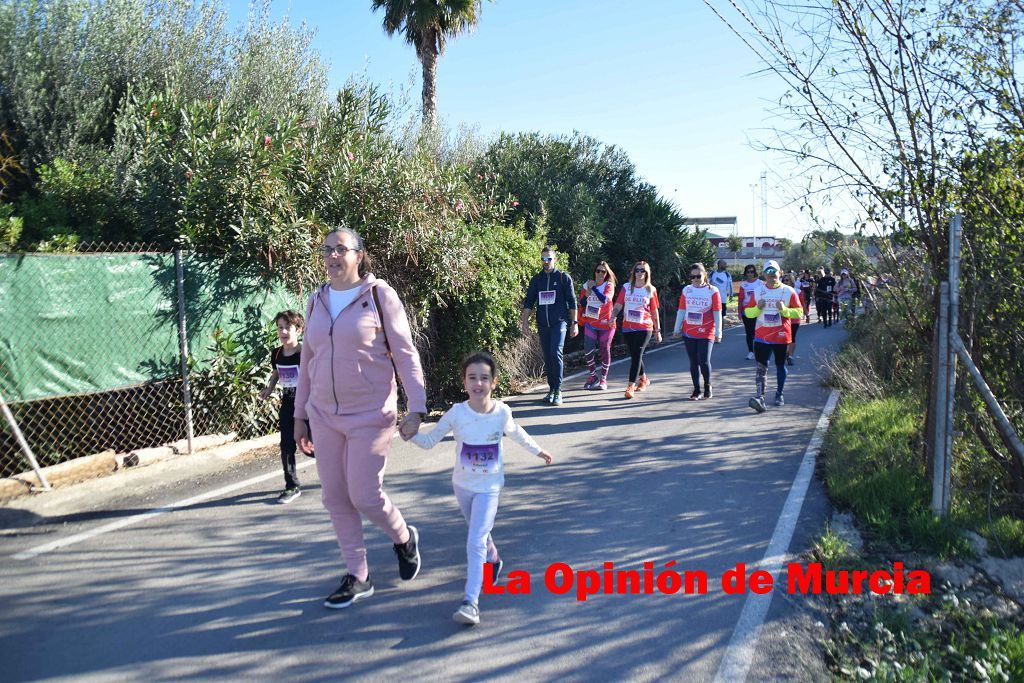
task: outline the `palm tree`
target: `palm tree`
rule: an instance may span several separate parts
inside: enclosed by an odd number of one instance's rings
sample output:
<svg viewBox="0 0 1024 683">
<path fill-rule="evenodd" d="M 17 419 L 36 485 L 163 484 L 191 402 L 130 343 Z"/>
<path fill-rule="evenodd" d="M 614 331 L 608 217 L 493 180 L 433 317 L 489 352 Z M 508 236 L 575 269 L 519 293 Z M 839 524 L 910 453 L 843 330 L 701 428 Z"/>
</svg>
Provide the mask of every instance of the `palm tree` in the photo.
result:
<svg viewBox="0 0 1024 683">
<path fill-rule="evenodd" d="M 478 23 L 481 0 L 372 0 L 372 10 L 384 9 L 383 29 L 391 37 L 397 32 L 404 35 L 408 43 L 412 45 L 422 66 L 423 79 L 422 94 L 423 105 L 422 112 L 424 129 L 433 129 L 436 124 L 436 79 L 437 59 L 444 54 L 446 40 L 470 31 Z"/>
</svg>

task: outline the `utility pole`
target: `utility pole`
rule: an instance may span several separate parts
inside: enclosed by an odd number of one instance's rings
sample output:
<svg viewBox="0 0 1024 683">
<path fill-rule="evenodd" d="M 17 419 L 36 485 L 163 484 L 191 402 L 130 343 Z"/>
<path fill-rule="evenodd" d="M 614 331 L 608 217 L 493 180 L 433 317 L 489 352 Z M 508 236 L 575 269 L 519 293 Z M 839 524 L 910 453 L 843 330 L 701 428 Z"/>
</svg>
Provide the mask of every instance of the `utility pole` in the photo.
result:
<svg viewBox="0 0 1024 683">
<path fill-rule="evenodd" d="M 760 178 L 761 191 L 762 209 L 761 226 L 764 237 L 768 237 L 767 230 L 767 192 L 766 171 L 762 171 Z"/>
<path fill-rule="evenodd" d="M 751 208 L 751 232 L 753 248 L 752 254 L 756 260 L 757 255 L 756 218 L 756 192 L 758 185 L 755 183 L 750 185 L 752 201 Z"/>
</svg>

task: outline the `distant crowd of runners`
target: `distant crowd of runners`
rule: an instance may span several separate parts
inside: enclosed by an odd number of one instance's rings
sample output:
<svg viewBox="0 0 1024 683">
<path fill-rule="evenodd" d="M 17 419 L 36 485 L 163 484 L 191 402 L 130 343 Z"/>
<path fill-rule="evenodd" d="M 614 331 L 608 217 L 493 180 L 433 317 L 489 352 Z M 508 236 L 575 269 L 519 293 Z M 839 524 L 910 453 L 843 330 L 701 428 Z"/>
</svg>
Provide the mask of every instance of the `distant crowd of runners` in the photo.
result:
<svg viewBox="0 0 1024 683">
<path fill-rule="evenodd" d="M 330 608 L 345 608 L 374 594 L 362 527 L 364 517 L 391 537 L 401 580 L 410 581 L 420 573 L 419 530 L 410 525 L 382 488 L 385 468 L 394 433 L 428 450 L 452 432 L 456 446 L 452 480 L 455 498 L 469 528 L 466 546 L 467 574 L 463 598 L 452 617 L 462 624 L 480 623 L 479 599 L 486 570 L 497 583 L 504 565 L 491 534 L 504 481 L 503 437 L 507 435 L 549 465 L 554 459 L 515 422 L 510 407 L 492 396 L 500 372 L 492 356 L 480 351 L 463 359 L 460 378 L 469 399 L 450 408 L 431 431 L 419 431 L 427 407 L 423 371 L 403 305 L 394 289 L 375 277 L 361 235 L 345 226 L 328 233 L 320 249 L 329 280 L 310 296 L 304 314 L 284 310 L 276 318 L 280 346 L 272 351 L 273 372 L 260 397 L 268 400 L 277 385 L 283 389 L 279 415 L 285 488 L 277 500 L 287 504 L 302 494 L 294 463 L 297 449 L 315 456 L 323 496 L 347 570 L 339 586 L 323 603 Z M 547 247 L 540 253 L 542 269 L 531 279 L 522 304 L 521 331 L 529 335 L 531 316 L 542 348 L 549 391 L 543 400 L 550 405 L 562 405 L 564 341 L 583 330 L 588 390 L 607 391 L 612 343 L 622 314 L 621 330 L 631 357 L 625 396 L 629 400 L 652 385 L 643 360 L 649 342 L 663 340 L 659 298 L 648 262 L 636 261 L 620 289 L 611 265 L 601 260 L 578 292 L 570 275 L 558 269 L 556 251 Z M 783 391 L 801 320 L 810 322 L 810 299 L 825 328 L 854 313 L 861 285 L 844 269 L 837 281 L 825 267 L 816 273 L 783 273 L 777 261 L 767 260 L 760 271 L 748 264 L 736 290 L 738 312 L 747 332 L 748 360 L 756 360 L 755 393 L 748 405 L 764 413 L 768 362 L 774 358 L 776 378 L 775 406 L 785 405 Z M 713 398 L 711 358 L 713 346 L 722 340 L 724 318 L 734 286 L 723 260 L 711 274 L 700 263 L 694 264 L 680 293 L 672 337 L 683 340 L 689 359 L 694 401 Z M 408 413 L 398 423 L 397 379 L 406 392 Z"/>
</svg>

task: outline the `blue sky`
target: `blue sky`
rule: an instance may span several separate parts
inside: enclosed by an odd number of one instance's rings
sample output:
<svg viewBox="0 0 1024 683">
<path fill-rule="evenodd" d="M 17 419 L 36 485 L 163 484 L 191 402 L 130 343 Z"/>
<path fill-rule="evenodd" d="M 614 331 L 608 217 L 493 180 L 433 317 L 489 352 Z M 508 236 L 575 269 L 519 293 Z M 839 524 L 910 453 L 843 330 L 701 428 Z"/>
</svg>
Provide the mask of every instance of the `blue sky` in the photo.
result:
<svg viewBox="0 0 1024 683">
<path fill-rule="evenodd" d="M 762 68 L 756 58 L 700 0 L 500 0 L 484 3 L 478 30 L 449 42 L 438 68 L 438 110 L 449 131 L 467 124 L 485 138 L 500 131 L 566 134 L 578 130 L 626 150 L 641 175 L 689 216 L 738 216 L 740 232 L 764 234 L 759 190 L 754 208 L 751 185 L 767 170 L 768 234 L 798 239 L 811 227 L 787 198 L 795 182 L 788 179 L 781 160 L 757 151 L 750 145 L 776 123 L 768 111 L 784 90 L 777 77 L 757 74 Z M 277 18 L 286 14 L 294 24 L 304 21 L 318 33 L 313 45 L 330 65 L 331 87 L 338 87 L 355 74 L 397 90 L 410 89 L 414 104 L 419 105 L 420 71 L 413 49 L 399 37 L 387 38 L 381 27 L 382 15 L 371 11 L 369 0 L 341 0 L 331 3 L 308 0 L 272 0 L 272 12 Z M 230 0 L 232 21 L 244 22 L 248 4 L 245 0 Z"/>
</svg>

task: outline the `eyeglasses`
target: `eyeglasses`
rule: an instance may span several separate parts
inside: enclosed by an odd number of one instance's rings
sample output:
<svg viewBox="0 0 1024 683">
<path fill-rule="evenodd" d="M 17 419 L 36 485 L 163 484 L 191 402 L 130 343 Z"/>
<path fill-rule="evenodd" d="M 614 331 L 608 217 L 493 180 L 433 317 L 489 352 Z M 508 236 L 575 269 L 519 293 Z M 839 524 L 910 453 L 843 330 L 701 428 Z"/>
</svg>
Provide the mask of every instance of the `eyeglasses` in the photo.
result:
<svg viewBox="0 0 1024 683">
<path fill-rule="evenodd" d="M 643 268 L 638 268 L 634 270 L 634 273 L 638 274 L 642 274 L 646 275 L 647 273 L 645 269 Z"/>
<path fill-rule="evenodd" d="M 551 262 L 553 259 L 553 257 L 541 257 L 542 262 L 546 262 L 544 263 Z"/>
<path fill-rule="evenodd" d="M 334 246 L 324 245 L 319 250 L 322 255 L 326 258 L 329 258 L 332 254 L 336 254 L 339 257 L 344 257 L 348 251 L 358 251 L 360 250 L 342 245 Z"/>
<path fill-rule="evenodd" d="M 699 274 L 691 274 L 691 280 L 701 280 L 702 278 L 703 277 Z"/>
<path fill-rule="evenodd" d="M 773 268 L 767 268 L 762 271 L 766 274 L 776 274 L 777 270 Z"/>
</svg>

